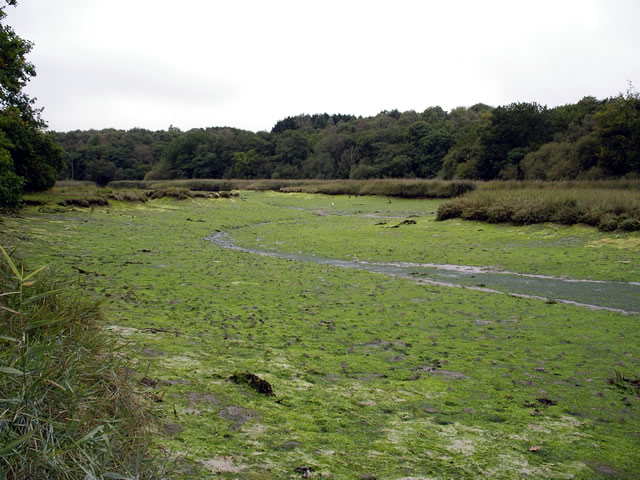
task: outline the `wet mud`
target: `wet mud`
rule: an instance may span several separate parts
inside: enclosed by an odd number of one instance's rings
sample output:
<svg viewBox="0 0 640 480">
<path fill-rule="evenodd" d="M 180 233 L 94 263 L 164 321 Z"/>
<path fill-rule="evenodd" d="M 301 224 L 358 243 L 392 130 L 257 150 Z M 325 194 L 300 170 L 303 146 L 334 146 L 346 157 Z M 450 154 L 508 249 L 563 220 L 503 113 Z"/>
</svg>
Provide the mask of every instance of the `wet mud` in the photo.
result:
<svg viewBox="0 0 640 480">
<path fill-rule="evenodd" d="M 613 311 L 626 314 L 640 314 L 640 282 L 626 282 L 577 279 L 503 271 L 488 267 L 425 263 L 389 262 L 370 262 L 327 258 L 310 255 L 276 252 L 237 246 L 227 232 L 215 232 L 204 239 L 221 247 L 247 253 L 302 262 L 334 266 L 344 268 L 351 268 L 389 275 L 411 278 L 421 282 L 449 287 L 466 288 L 489 292 L 505 294 L 571 304 L 589 308 Z"/>
</svg>

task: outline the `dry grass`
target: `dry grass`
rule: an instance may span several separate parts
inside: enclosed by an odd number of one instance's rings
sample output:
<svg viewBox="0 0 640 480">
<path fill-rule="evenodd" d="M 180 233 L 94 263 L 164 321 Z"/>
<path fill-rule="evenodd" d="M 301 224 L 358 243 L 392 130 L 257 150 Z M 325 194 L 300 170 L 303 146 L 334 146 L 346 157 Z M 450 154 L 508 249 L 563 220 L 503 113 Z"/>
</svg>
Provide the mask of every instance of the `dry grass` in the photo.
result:
<svg viewBox="0 0 640 480">
<path fill-rule="evenodd" d="M 469 181 L 451 181 L 412 179 L 347 180 L 296 180 L 262 179 L 249 180 L 235 179 L 228 180 L 220 179 L 185 179 L 153 182 L 147 181 L 124 181 L 112 182 L 108 185 L 113 189 L 128 188 L 136 188 L 156 190 L 183 189 L 194 191 L 220 192 L 236 190 L 269 190 L 287 192 L 319 193 L 333 195 L 378 195 L 409 198 L 449 198 L 457 196 L 474 189 L 477 183 Z"/>
<path fill-rule="evenodd" d="M 620 189 L 612 187 L 608 184 L 578 184 L 570 185 L 542 183 L 530 186 L 508 183 L 504 189 L 497 189 L 494 184 L 489 188 L 483 188 L 462 197 L 443 203 L 438 210 L 437 219 L 442 220 L 458 217 L 465 219 L 485 221 L 492 223 L 510 222 L 516 224 L 530 224 L 548 222 L 567 224 L 582 223 L 598 227 L 601 231 L 625 230 L 629 231 L 640 230 L 640 197 L 635 189 L 635 183 L 623 184 Z"/>
</svg>

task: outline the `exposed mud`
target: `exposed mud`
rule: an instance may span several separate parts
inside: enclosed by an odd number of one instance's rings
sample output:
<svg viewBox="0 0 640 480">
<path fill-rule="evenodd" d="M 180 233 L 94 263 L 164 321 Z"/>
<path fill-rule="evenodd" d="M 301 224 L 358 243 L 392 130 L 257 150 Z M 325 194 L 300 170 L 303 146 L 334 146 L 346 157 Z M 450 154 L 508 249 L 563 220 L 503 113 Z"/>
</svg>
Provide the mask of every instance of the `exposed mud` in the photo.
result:
<svg viewBox="0 0 640 480">
<path fill-rule="evenodd" d="M 640 314 L 640 283 L 566 278 L 547 275 L 539 275 L 497 270 L 493 267 L 424 263 L 392 262 L 373 262 L 333 259 L 301 254 L 275 252 L 237 246 L 226 232 L 216 232 L 204 239 L 221 247 L 243 252 L 277 258 L 348 268 L 352 268 L 390 275 L 413 278 L 422 282 L 447 287 L 462 287 L 492 293 L 502 293 L 521 297 L 548 300 L 596 309 L 612 311 L 627 314 Z"/>
</svg>

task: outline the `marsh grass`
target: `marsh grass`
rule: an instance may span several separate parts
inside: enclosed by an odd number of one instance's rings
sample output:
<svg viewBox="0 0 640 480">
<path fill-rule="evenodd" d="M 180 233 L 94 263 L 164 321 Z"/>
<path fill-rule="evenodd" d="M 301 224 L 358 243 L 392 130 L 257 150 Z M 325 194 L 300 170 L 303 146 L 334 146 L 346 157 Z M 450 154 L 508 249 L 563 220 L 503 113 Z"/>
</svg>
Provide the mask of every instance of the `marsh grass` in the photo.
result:
<svg viewBox="0 0 640 480">
<path fill-rule="evenodd" d="M 155 190 L 149 191 L 149 196 L 151 199 L 166 198 L 173 198 L 181 200 L 194 197 L 193 193 L 187 188 L 182 188 L 170 187 L 168 188 L 159 188 Z"/>
<path fill-rule="evenodd" d="M 445 202 L 438 209 L 437 220 L 444 220 L 457 217 L 470 220 L 486 221 L 492 223 L 510 222 L 517 225 L 523 225 L 550 222 L 554 222 L 567 225 L 581 223 L 597 227 L 601 231 L 623 230 L 628 231 L 640 230 L 640 198 L 632 181 L 629 188 L 608 188 L 608 184 L 597 188 L 593 184 L 587 188 L 577 185 L 564 188 L 560 185 L 552 186 L 544 185 L 518 188 L 509 185 L 502 189 L 480 189 L 462 197 Z"/>
<path fill-rule="evenodd" d="M 451 181 L 412 179 L 341 180 L 298 180 L 264 179 L 249 180 L 235 179 L 226 180 L 222 179 L 185 179 L 183 180 L 157 181 L 118 181 L 112 182 L 108 185 L 113 189 L 128 188 L 135 188 L 157 190 L 165 190 L 174 188 L 195 191 L 219 192 L 237 190 L 256 190 L 263 191 L 268 190 L 285 192 L 310 193 L 317 193 L 333 195 L 373 195 L 390 196 L 404 198 L 451 198 L 475 189 L 476 183 L 471 181 Z"/>
<path fill-rule="evenodd" d="M 89 182 L 75 182 L 71 185 L 67 185 L 68 182 L 60 182 L 52 189 L 47 192 L 27 194 L 24 198 L 24 204 L 34 206 L 52 206 L 90 208 L 97 207 L 110 206 L 110 201 L 123 202 L 146 202 L 150 196 L 146 191 L 135 189 L 122 189 L 100 188 Z"/>
<path fill-rule="evenodd" d="M 577 189 L 581 190 L 588 189 L 595 189 L 600 190 L 604 189 L 640 191 L 640 180 L 633 180 L 617 179 L 615 180 L 608 180 L 588 181 L 582 180 L 549 182 L 551 181 L 499 181 L 477 182 L 478 190 L 502 191 L 503 190 L 527 190 L 531 189 L 540 190 L 556 190 L 563 191 Z"/>
<path fill-rule="evenodd" d="M 314 193 L 332 195 L 368 195 L 415 199 L 425 198 L 452 199 L 438 207 L 437 221 L 453 218 L 522 225 L 552 222 L 569 225 L 581 223 L 596 227 L 602 231 L 640 231 L 640 180 L 632 180 L 542 182 L 538 181 L 495 181 L 487 182 L 408 179 L 346 180 L 218 179 L 182 179 L 166 181 L 112 181 L 107 188 L 100 189 L 86 182 L 60 182 L 47 195 L 32 195 L 25 197 L 25 204 L 40 205 L 57 198 L 57 205 L 82 207 L 107 206 L 109 201 L 138 202 L 165 197 L 185 200 L 197 197 L 234 196 L 233 190 L 279 191 L 285 193 Z"/>
<path fill-rule="evenodd" d="M 102 313 L 99 302 L 88 300 L 41 268 L 27 275 L 4 250 L 0 249 L 0 478 L 11 480 L 34 479 L 158 478 L 160 471 L 149 462 L 150 429 L 154 424 L 151 402 L 134 393 L 133 383 L 127 376 L 128 361 L 119 353 L 119 345 L 101 329 Z"/>
<path fill-rule="evenodd" d="M 280 191 L 291 192 L 319 193 L 335 195 L 375 195 L 405 198 L 452 198 L 475 189 L 475 183 L 470 181 L 452 181 L 409 179 L 381 179 L 377 180 L 345 180 L 324 182 L 285 188 Z"/>
</svg>

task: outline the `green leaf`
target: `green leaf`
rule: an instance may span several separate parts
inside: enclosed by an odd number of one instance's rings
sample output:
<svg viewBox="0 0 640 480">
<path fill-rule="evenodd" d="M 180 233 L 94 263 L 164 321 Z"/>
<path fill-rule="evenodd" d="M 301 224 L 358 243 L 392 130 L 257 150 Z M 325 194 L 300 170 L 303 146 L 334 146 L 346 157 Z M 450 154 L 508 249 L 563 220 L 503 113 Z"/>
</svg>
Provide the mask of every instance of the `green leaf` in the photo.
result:
<svg viewBox="0 0 640 480">
<path fill-rule="evenodd" d="M 0 339 L 3 340 L 14 342 L 19 342 L 19 339 L 17 339 L 13 337 L 11 337 L 0 335 Z"/>
<path fill-rule="evenodd" d="M 25 282 L 40 272 L 46 268 L 47 268 L 46 264 L 45 266 L 43 266 L 31 273 L 26 276 L 21 280 L 24 282 Z"/>
<path fill-rule="evenodd" d="M 89 441 L 93 439 L 95 435 L 103 431 L 104 427 L 105 426 L 101 425 L 96 427 L 89 432 L 81 438 L 81 439 L 74 443 L 74 446 L 80 445 Z"/>
<path fill-rule="evenodd" d="M 17 446 L 28 441 L 38 430 L 34 429 L 19 437 L 12 442 L 8 445 L 2 450 L 0 450 L 0 456 L 1 456 L 10 451 Z"/>
<path fill-rule="evenodd" d="M 17 375 L 23 375 L 26 373 L 25 372 L 15 369 L 11 367 L 0 367 L 0 372 L 8 374 Z"/>
<path fill-rule="evenodd" d="M 62 289 L 57 289 L 41 293 L 42 294 L 35 295 L 24 300 L 23 304 L 28 304 L 33 302 L 47 297 L 53 294 L 63 291 L 64 289 L 60 288 Z"/>
<path fill-rule="evenodd" d="M 9 266 L 18 279 L 21 279 L 21 274 L 20 272 L 11 258 L 4 248 L 0 245 L 0 250 L 3 254 Z"/>
</svg>

